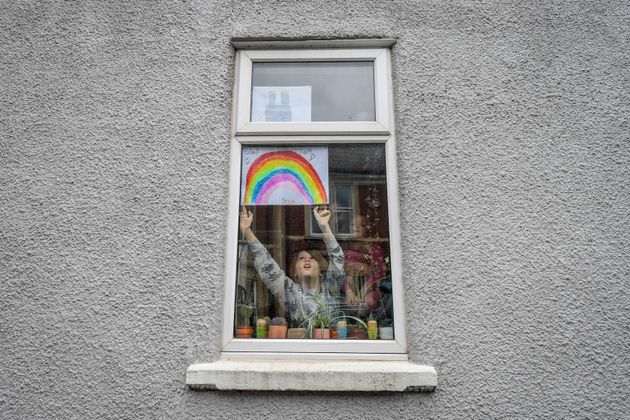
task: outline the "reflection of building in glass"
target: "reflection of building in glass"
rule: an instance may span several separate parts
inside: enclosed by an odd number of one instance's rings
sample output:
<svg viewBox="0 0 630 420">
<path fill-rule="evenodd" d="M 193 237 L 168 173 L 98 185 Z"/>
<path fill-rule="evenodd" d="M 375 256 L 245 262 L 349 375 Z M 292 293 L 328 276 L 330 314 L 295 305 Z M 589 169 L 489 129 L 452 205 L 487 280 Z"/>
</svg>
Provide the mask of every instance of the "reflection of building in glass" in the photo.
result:
<svg viewBox="0 0 630 420">
<path fill-rule="evenodd" d="M 288 90 L 281 90 L 280 95 L 280 104 L 277 104 L 277 93 L 273 91 L 268 92 L 265 110 L 265 121 L 270 122 L 285 122 L 292 121 L 292 114 L 290 104 L 290 98 Z"/>
</svg>

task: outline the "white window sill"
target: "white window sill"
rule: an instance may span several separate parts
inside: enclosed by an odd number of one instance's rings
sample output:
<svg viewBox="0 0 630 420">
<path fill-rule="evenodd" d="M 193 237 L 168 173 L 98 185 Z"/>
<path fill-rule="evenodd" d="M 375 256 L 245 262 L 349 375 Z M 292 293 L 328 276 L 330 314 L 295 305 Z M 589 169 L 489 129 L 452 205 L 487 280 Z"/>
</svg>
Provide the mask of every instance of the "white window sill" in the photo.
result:
<svg viewBox="0 0 630 420">
<path fill-rule="evenodd" d="M 437 372 L 433 367 L 414 364 L 406 361 L 331 360 L 297 360 L 221 359 L 215 362 L 192 365 L 188 368 L 186 382 L 189 387 L 196 389 L 241 390 L 292 391 L 297 390 L 306 391 L 433 391 L 437 385 Z"/>
</svg>

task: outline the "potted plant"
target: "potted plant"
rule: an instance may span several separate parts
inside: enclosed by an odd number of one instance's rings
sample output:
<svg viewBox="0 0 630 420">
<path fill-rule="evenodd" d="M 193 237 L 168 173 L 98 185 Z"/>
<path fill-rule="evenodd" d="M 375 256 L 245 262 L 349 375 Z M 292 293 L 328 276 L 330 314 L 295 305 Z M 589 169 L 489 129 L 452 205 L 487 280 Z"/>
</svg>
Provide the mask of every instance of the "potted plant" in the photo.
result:
<svg viewBox="0 0 630 420">
<path fill-rule="evenodd" d="M 364 340 L 368 339 L 367 326 L 362 320 L 361 322 L 353 325 L 348 325 L 348 339 L 357 339 Z"/>
<path fill-rule="evenodd" d="M 288 329 L 287 338 L 292 339 L 302 339 L 306 338 L 307 334 L 307 329 L 302 326 L 304 323 L 304 316 L 298 318 L 292 322 L 292 327 Z"/>
<path fill-rule="evenodd" d="M 347 320 L 343 319 L 337 322 L 337 330 L 338 338 L 341 339 L 347 339 Z"/>
<path fill-rule="evenodd" d="M 321 313 L 317 313 L 314 318 L 314 323 L 312 331 L 312 338 L 317 339 L 331 339 L 331 333 L 330 328 L 331 318 L 328 313 L 323 312 Z"/>
<path fill-rule="evenodd" d="M 269 329 L 269 338 L 274 339 L 282 339 L 286 338 L 287 334 L 287 328 L 288 330 L 287 321 L 282 317 L 274 317 L 271 322 Z"/>
<path fill-rule="evenodd" d="M 316 310 L 307 314 L 304 318 L 303 327 L 307 329 L 307 337 L 317 339 L 330 339 L 333 335 L 330 328 L 332 326 L 338 326 L 337 322 L 343 321 L 347 324 L 347 320 L 353 320 L 366 331 L 367 324 L 357 317 L 345 315 L 342 311 L 336 310 L 320 296 L 311 296 L 310 299 L 316 304 Z M 335 339 L 339 334 L 339 329 L 337 328 Z M 367 331 L 365 337 L 367 340 Z"/>
<path fill-rule="evenodd" d="M 336 324 L 332 323 L 330 329 L 330 339 L 339 339 L 339 337 Z"/>
<path fill-rule="evenodd" d="M 378 331 L 379 339 L 384 340 L 393 340 L 394 336 L 392 323 L 391 319 L 386 319 L 382 321 L 381 322 Z"/>
<path fill-rule="evenodd" d="M 334 315 L 333 310 L 329 304 L 320 296 L 315 295 L 308 298 L 315 303 L 316 309 L 304 316 L 304 320 L 301 326 L 307 330 L 307 337 L 318 339 L 330 339 L 330 331 L 329 327 Z"/>
<path fill-rule="evenodd" d="M 256 338 L 260 339 L 265 338 L 266 338 L 267 334 L 267 321 L 263 318 L 259 318 L 256 322 Z"/>
<path fill-rule="evenodd" d="M 250 325 L 251 317 L 253 313 L 253 307 L 246 305 L 241 305 L 238 310 L 238 320 L 236 330 L 236 338 L 252 338 L 254 334 L 254 327 Z"/>
<path fill-rule="evenodd" d="M 367 328 L 368 338 L 371 340 L 376 340 L 378 335 L 378 323 L 375 317 L 371 314 L 369 318 L 368 317 Z"/>
<path fill-rule="evenodd" d="M 350 338 L 350 329 L 353 328 L 356 330 L 358 328 L 366 329 L 367 325 L 364 321 L 359 318 L 352 316 L 346 315 L 341 311 L 340 314 L 332 319 L 332 323 L 336 325 L 337 338 L 341 339 L 345 339 Z M 347 324 L 349 319 L 357 323 L 352 326 Z"/>
</svg>

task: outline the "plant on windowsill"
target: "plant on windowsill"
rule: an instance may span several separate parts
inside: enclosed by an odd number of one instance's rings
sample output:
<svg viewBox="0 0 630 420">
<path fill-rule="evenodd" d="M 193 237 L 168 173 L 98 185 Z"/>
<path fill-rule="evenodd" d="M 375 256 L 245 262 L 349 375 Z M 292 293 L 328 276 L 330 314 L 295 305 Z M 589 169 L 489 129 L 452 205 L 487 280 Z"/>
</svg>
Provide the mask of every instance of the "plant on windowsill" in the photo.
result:
<svg viewBox="0 0 630 420">
<path fill-rule="evenodd" d="M 268 329 L 268 325 L 266 320 L 263 318 L 259 318 L 256 322 L 256 338 L 261 339 L 266 338 Z"/>
<path fill-rule="evenodd" d="M 304 322 L 304 316 L 297 318 L 297 319 L 291 323 L 292 327 L 288 329 L 287 336 L 288 339 L 302 339 L 306 338 L 307 334 L 307 329 L 302 326 Z"/>
<path fill-rule="evenodd" d="M 314 316 L 314 325 L 313 323 L 311 338 L 318 339 L 330 339 L 331 333 L 330 327 L 331 319 L 327 314 L 321 313 Z"/>
<path fill-rule="evenodd" d="M 329 304 L 320 296 L 315 295 L 308 298 L 315 304 L 315 310 L 305 315 L 304 320 L 301 326 L 307 330 L 307 337 L 317 339 L 330 339 L 330 328 L 329 330 L 330 323 L 334 316 L 333 310 Z"/>
<path fill-rule="evenodd" d="M 347 339 L 347 321 L 344 319 L 337 322 L 337 330 L 338 338 L 341 339 Z"/>
<path fill-rule="evenodd" d="M 386 318 L 379 323 L 378 333 L 379 339 L 384 340 L 393 340 L 394 336 L 393 331 L 393 323 L 391 319 Z"/>
<path fill-rule="evenodd" d="M 371 313 L 368 319 L 367 325 L 367 329 L 368 337 L 371 340 L 376 340 L 378 336 L 378 323 L 375 316 Z"/>
<path fill-rule="evenodd" d="M 348 339 L 361 340 L 368 340 L 367 324 L 361 320 L 360 322 L 353 325 L 348 325 L 347 330 Z"/>
<path fill-rule="evenodd" d="M 286 338 L 287 334 L 287 321 L 282 317 L 274 317 L 271 322 L 269 329 L 269 339 L 282 339 Z"/>
<path fill-rule="evenodd" d="M 337 326 L 337 321 L 344 321 L 346 325 L 348 320 L 353 320 L 366 331 L 368 325 L 359 318 L 347 315 L 341 311 L 335 311 L 321 296 L 311 296 L 310 299 L 316 304 L 316 310 L 308 314 L 304 317 L 304 321 L 301 325 L 307 330 L 307 337 L 315 339 L 331 339 L 331 325 Z M 367 332 L 365 337 L 367 340 Z"/>
<path fill-rule="evenodd" d="M 253 313 L 253 307 L 246 305 L 241 305 L 238 310 L 238 318 L 236 330 L 236 338 L 252 338 L 254 334 L 254 328 L 251 324 L 251 317 Z"/>
<path fill-rule="evenodd" d="M 350 338 L 349 332 L 351 327 L 365 329 L 367 329 L 367 325 L 362 319 L 353 316 L 347 315 L 346 316 L 344 312 L 340 312 L 338 316 L 334 317 L 331 322 L 336 325 L 337 331 L 337 339 L 346 339 Z M 353 327 L 347 323 L 350 321 L 354 321 L 356 323 Z"/>
</svg>

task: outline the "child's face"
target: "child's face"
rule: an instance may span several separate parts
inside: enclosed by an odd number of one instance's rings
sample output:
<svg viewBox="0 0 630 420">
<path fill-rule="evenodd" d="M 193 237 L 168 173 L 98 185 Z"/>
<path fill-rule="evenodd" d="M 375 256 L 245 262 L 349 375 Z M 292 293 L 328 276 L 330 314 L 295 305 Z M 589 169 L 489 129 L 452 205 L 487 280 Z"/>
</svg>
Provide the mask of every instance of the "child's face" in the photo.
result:
<svg viewBox="0 0 630 420">
<path fill-rule="evenodd" d="M 320 268 L 318 263 L 309 252 L 305 251 L 301 251 L 298 255 L 297 260 L 295 266 L 295 272 L 297 276 L 301 278 L 306 277 L 315 278 L 319 276 L 320 272 Z"/>
</svg>

